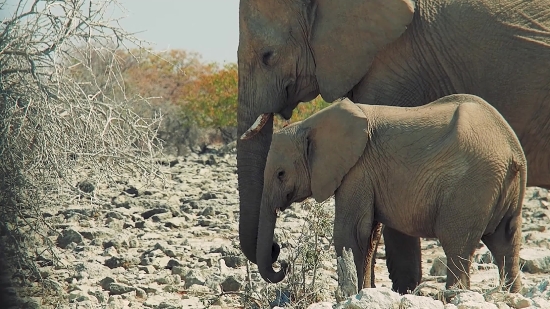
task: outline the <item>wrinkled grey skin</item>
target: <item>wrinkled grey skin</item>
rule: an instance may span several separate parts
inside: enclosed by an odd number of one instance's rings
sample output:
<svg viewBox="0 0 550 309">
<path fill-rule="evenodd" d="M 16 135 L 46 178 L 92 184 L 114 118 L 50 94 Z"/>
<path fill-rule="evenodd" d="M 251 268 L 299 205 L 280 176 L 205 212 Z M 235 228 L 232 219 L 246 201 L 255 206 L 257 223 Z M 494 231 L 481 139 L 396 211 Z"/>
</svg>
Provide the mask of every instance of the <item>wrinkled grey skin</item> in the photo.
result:
<svg viewBox="0 0 550 309">
<path fill-rule="evenodd" d="M 481 239 L 491 251 L 499 270 L 503 289 L 516 293 L 521 289 L 519 254 L 521 243 L 521 212 L 526 180 L 526 160 L 520 144 L 512 129 L 495 109 L 477 96 L 459 94 L 447 96 L 423 106 L 411 108 L 355 104 L 347 99 L 340 101 L 302 121 L 276 132 L 269 151 L 265 170 L 256 255 L 259 272 L 265 280 L 276 283 L 285 278 L 286 265 L 279 273 L 273 270 L 271 253 L 277 211 L 284 211 L 292 203 L 311 196 L 320 202 L 335 194 L 334 243 L 337 255 L 341 256 L 344 247 L 352 249 L 357 270 L 359 289 L 371 286 L 371 280 L 363 278 L 374 238 L 371 233 L 375 222 L 380 222 L 407 235 L 438 238 L 447 257 L 447 287 L 470 288 L 469 270 L 474 252 Z"/>
<path fill-rule="evenodd" d="M 238 54 L 239 83 L 238 134 L 244 133 L 261 113 L 278 113 L 288 120 L 299 102 L 309 101 L 319 94 L 328 102 L 343 96 L 362 103 L 402 106 L 426 104 L 448 94 L 467 93 L 478 95 L 492 104 L 507 120 L 519 138 L 528 160 L 528 186 L 550 187 L 550 0 L 518 1 L 460 0 L 420 0 L 415 2 L 406 0 L 240 0 L 240 32 Z M 237 146 L 238 177 L 240 200 L 239 232 L 241 249 L 247 258 L 255 263 L 259 214 L 263 187 L 263 173 L 272 134 L 271 120 L 259 134 L 248 140 L 239 140 Z M 403 293 L 416 287 L 421 278 L 419 237 L 410 237 L 386 226 L 384 233 L 388 269 L 393 283 L 393 289 Z M 278 259 L 279 247 L 273 243 L 272 260 Z"/>
</svg>

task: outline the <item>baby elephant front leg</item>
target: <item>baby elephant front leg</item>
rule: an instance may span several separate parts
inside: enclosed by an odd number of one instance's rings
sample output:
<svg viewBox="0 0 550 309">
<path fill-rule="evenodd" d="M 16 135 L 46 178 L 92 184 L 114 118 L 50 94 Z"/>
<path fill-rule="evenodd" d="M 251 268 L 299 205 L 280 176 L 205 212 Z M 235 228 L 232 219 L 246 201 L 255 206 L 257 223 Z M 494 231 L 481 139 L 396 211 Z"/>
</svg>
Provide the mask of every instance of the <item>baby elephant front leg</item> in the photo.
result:
<svg viewBox="0 0 550 309">
<path fill-rule="evenodd" d="M 369 180 L 364 178 L 365 176 L 364 170 L 360 166 L 357 168 L 352 168 L 346 176 L 346 180 L 339 187 L 335 194 L 335 210 L 334 231 L 333 238 L 337 256 L 341 256 L 343 247 L 352 249 L 357 273 L 358 285 L 358 291 L 364 287 L 365 270 L 367 273 L 368 281 L 370 281 L 372 273 L 370 269 L 365 269 L 366 264 L 370 267 L 373 263 L 367 262 L 367 257 L 374 220 L 374 204 L 373 193 L 368 187 Z"/>
<path fill-rule="evenodd" d="M 341 257 L 343 252 L 343 248 L 351 249 L 353 253 L 353 257 L 357 274 L 357 283 L 358 291 L 365 287 L 364 282 L 366 277 L 369 281 L 366 286 L 370 287 L 371 275 L 371 269 L 366 269 L 372 267 L 372 264 L 369 262 L 371 259 L 367 257 L 372 227 L 372 220 L 364 217 L 358 220 L 356 219 L 351 221 L 344 218 L 339 218 L 338 213 L 335 218 L 334 233 L 334 243 L 337 256 Z"/>
</svg>

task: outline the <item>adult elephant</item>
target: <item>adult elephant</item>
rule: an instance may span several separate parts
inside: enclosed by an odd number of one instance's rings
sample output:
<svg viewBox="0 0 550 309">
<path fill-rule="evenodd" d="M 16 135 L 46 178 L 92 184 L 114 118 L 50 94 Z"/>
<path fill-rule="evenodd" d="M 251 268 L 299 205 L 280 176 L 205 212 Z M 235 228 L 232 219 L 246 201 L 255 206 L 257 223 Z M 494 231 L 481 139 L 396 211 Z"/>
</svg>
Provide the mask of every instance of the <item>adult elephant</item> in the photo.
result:
<svg viewBox="0 0 550 309">
<path fill-rule="evenodd" d="M 268 116 L 261 119 L 266 123 L 257 135 L 237 143 L 237 156 L 240 203 L 239 237 L 242 251 L 249 260 L 256 263 L 256 246 L 264 169 L 273 131 L 271 113 L 277 113 L 288 119 L 299 102 L 309 101 L 319 94 L 329 102 L 345 95 L 355 102 L 403 106 L 411 103 L 423 105 L 449 94 L 466 93 L 478 95 L 493 105 L 507 120 L 520 140 L 528 161 L 528 185 L 550 188 L 550 0 L 500 0 L 338 0 L 240 0 L 240 33 L 238 53 L 239 86 L 238 131 L 242 135 L 260 115 Z M 388 268 L 394 289 L 402 293 L 417 286 L 421 278 L 420 240 L 386 227 L 384 233 Z M 280 247 L 274 243 L 272 250 L 273 262 L 277 259 Z"/>
</svg>

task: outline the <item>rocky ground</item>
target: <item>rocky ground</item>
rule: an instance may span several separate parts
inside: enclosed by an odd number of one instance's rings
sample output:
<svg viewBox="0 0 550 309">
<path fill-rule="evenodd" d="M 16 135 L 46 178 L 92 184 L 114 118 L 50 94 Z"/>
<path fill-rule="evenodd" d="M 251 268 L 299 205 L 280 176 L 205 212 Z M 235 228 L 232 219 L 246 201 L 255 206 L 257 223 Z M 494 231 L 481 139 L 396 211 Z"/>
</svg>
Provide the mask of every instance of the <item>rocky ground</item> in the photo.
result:
<svg viewBox="0 0 550 309">
<path fill-rule="evenodd" d="M 313 303 L 310 308 L 330 308 L 335 304 L 334 291 L 337 284 L 336 261 L 330 239 L 330 222 L 333 210 L 333 200 L 319 205 L 311 202 L 293 207 L 281 214 L 277 224 L 276 237 L 284 246 L 280 257 L 294 262 L 295 273 L 276 286 L 264 283 L 254 265 L 249 265 L 238 249 L 238 203 L 236 161 L 233 143 L 221 148 L 210 147 L 202 154 L 193 153 L 183 157 L 161 158 L 165 179 L 155 179 L 149 182 L 130 174 L 120 176 L 116 185 L 86 184 L 86 170 L 81 173 L 82 188 L 93 192 L 95 198 L 44 210 L 44 217 L 56 232 L 48 234 L 58 260 L 48 253 L 44 244 L 36 247 L 37 263 L 45 285 L 58 294 L 49 296 L 38 293 L 28 300 L 27 307 L 62 308 L 263 308 L 276 305 L 306 308 Z M 340 304 L 341 308 L 550 308 L 550 217 L 548 191 L 538 188 L 529 188 L 524 202 L 523 245 L 521 255 L 524 265 L 522 274 L 523 292 L 516 294 L 497 293 L 498 273 L 485 246 L 480 243 L 471 272 L 472 291 L 459 293 L 454 297 L 442 294 L 445 278 L 445 261 L 443 252 L 437 240 L 422 240 L 423 258 L 423 283 L 416 295 L 400 296 L 388 290 L 391 285 L 385 264 L 383 243 L 378 248 L 376 271 L 376 289 L 368 289 Z"/>
</svg>

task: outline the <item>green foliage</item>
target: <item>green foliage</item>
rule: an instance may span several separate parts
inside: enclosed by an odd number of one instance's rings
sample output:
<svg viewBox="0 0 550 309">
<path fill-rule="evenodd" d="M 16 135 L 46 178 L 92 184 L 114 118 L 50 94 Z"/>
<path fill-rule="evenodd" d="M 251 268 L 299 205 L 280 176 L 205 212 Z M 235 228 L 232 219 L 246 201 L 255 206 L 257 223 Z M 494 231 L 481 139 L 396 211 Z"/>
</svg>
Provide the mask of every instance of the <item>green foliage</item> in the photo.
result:
<svg viewBox="0 0 550 309">
<path fill-rule="evenodd" d="M 303 120 L 315 113 L 326 107 L 331 104 L 323 100 L 321 96 L 317 96 L 315 99 L 309 102 L 300 103 L 294 110 L 292 118 L 288 122 L 279 117 L 275 118 L 274 127 L 275 130 L 282 128 L 285 125 L 295 122 Z"/>
<path fill-rule="evenodd" d="M 199 55 L 181 50 L 171 50 L 155 53 L 150 50 L 141 49 L 119 54 L 120 59 L 125 59 L 124 74 L 125 85 L 129 92 L 140 95 L 160 104 L 168 103 L 179 108 L 177 115 L 185 124 L 203 127 L 229 127 L 237 125 L 236 117 L 238 102 L 238 69 L 235 63 L 221 65 L 217 63 L 207 63 L 201 62 Z M 286 124 L 304 119 L 329 104 L 319 96 L 310 102 L 299 104 L 295 110 L 292 119 L 288 122 L 279 118 L 275 118 L 275 129 L 281 128 Z"/>
<path fill-rule="evenodd" d="M 193 91 L 188 94 L 187 102 L 182 109 L 191 117 L 194 123 L 201 127 L 220 127 L 237 126 L 236 119 L 238 79 L 236 64 L 231 63 L 226 65 L 221 68 L 216 64 L 210 64 L 207 66 L 208 70 L 199 73 L 195 82 Z"/>
<path fill-rule="evenodd" d="M 139 93 L 142 97 L 152 98 L 156 101 L 168 102 L 175 105 L 184 105 L 189 95 L 195 92 L 193 88 L 198 78 L 205 74 L 209 74 L 209 68 L 200 61 L 200 56 L 195 53 L 191 53 L 181 50 L 170 50 L 162 52 L 154 52 L 149 49 L 140 49 L 130 51 L 137 61 L 130 63 L 124 73 L 124 79 L 131 93 Z"/>
</svg>

